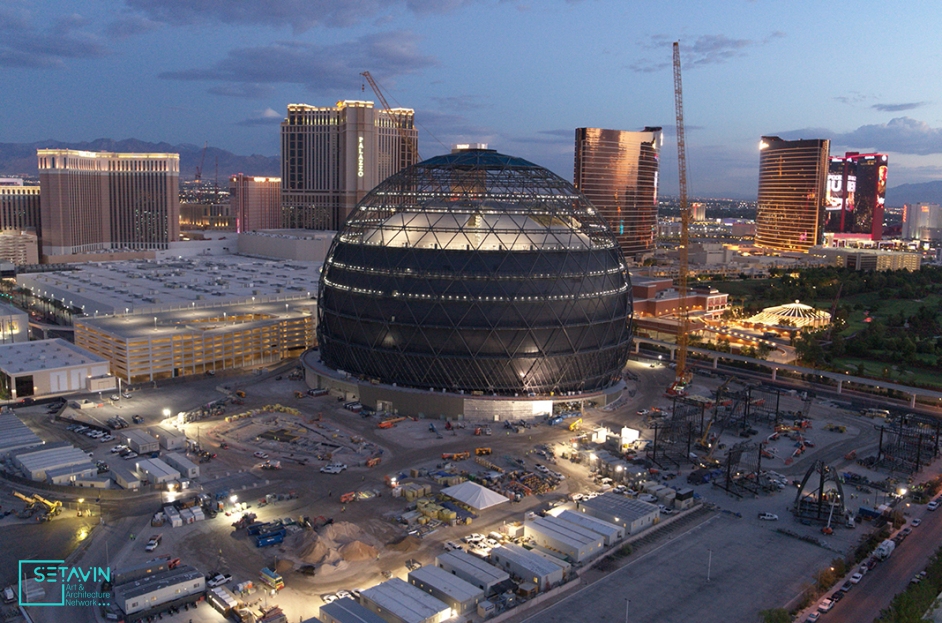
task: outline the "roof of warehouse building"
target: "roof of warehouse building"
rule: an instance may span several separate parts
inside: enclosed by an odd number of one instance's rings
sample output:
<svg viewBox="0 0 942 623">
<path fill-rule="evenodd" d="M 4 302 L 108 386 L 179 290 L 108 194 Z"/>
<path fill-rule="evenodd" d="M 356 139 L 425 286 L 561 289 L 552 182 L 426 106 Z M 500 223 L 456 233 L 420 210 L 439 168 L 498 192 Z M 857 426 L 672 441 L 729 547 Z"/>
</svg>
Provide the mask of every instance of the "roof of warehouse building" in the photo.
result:
<svg viewBox="0 0 942 623">
<path fill-rule="evenodd" d="M 611 535 L 623 532 L 624 528 L 615 524 L 581 513 L 566 509 L 557 515 L 559 519 L 588 528 L 593 531 L 603 535 Z"/>
<path fill-rule="evenodd" d="M 536 553 L 530 551 L 518 545 L 511 543 L 504 543 L 498 547 L 491 549 L 491 555 L 497 555 L 523 567 L 535 573 L 540 576 L 546 576 L 560 571 L 566 563 L 562 561 L 558 564 Z"/>
<path fill-rule="evenodd" d="M 461 568 L 465 572 L 481 579 L 488 583 L 500 582 L 505 580 L 510 577 L 506 572 L 475 556 L 461 550 L 455 550 L 439 555 L 436 559 L 436 564 L 444 563 L 457 568 Z"/>
<path fill-rule="evenodd" d="M 127 339 L 136 338 L 158 339 L 168 337 L 181 337 L 185 335 L 223 335 L 235 329 L 247 329 L 273 325 L 284 320 L 316 316 L 316 300 L 307 298 L 295 298 L 287 301 L 266 302 L 261 300 L 235 303 L 220 301 L 211 306 L 204 301 L 191 307 L 184 306 L 168 310 L 93 317 L 75 318 L 76 327 L 87 327 Z"/>
<path fill-rule="evenodd" d="M 22 279 L 24 285 L 39 294 L 69 301 L 71 296 L 101 303 L 100 314 L 127 309 L 142 311 L 188 306 L 195 302 L 199 306 L 215 299 L 217 304 L 258 297 L 316 294 L 320 275 L 319 270 L 321 263 L 305 261 L 266 260 L 236 255 L 213 255 L 215 256 L 86 263 L 75 265 L 74 270 L 30 274 Z M 86 313 L 93 316 L 95 311 L 86 305 Z M 233 248 L 237 242 L 233 236 Z"/>
<path fill-rule="evenodd" d="M 89 461 L 82 463 L 78 463 L 70 465 L 46 470 L 46 478 L 49 480 L 60 476 L 84 474 L 88 472 L 95 472 L 91 475 L 97 474 L 97 467 Z"/>
<path fill-rule="evenodd" d="M 525 521 L 525 524 L 537 529 L 541 532 L 559 541 L 580 547 L 602 540 L 602 535 L 579 525 L 551 516 L 547 516 Z"/>
<path fill-rule="evenodd" d="M 154 591 L 186 582 L 197 580 L 205 580 L 204 574 L 190 565 L 184 565 L 171 570 L 162 572 L 113 587 L 113 591 L 116 601 L 144 595 Z"/>
<path fill-rule="evenodd" d="M 41 370 L 48 370 L 67 367 L 91 364 L 107 364 L 107 360 L 62 339 L 52 339 L 0 345 L 0 369 L 10 375 L 21 375 L 25 373 L 35 373 Z"/>
<path fill-rule="evenodd" d="M 387 623 L 387 621 L 377 614 L 350 598 L 343 598 L 322 606 L 320 608 L 322 615 L 325 613 L 335 620 L 345 623 Z"/>
<path fill-rule="evenodd" d="M 461 603 L 471 600 L 482 593 L 481 589 L 454 575 L 436 566 L 424 566 L 412 571 L 408 575 L 409 579 L 421 582 L 431 586 Z"/>
<path fill-rule="evenodd" d="M 35 449 L 27 449 L 21 452 L 14 453 L 17 460 L 27 471 L 40 471 L 89 462 L 89 456 L 82 450 L 67 443 L 62 442 Z"/>
<path fill-rule="evenodd" d="M 157 478 L 166 477 L 177 478 L 181 477 L 179 471 L 172 468 L 163 461 L 159 459 L 144 459 L 136 462 L 136 466 L 138 471 L 147 473 Z"/>
<path fill-rule="evenodd" d="M 395 577 L 382 583 L 361 592 L 362 597 L 369 600 L 407 623 L 421 623 L 443 611 L 450 610 L 449 606 L 420 589 L 399 578 Z"/>
<path fill-rule="evenodd" d="M 12 412 L 8 413 L 0 413 L 0 454 L 16 449 L 42 445 L 46 443 L 40 438 Z"/>
<path fill-rule="evenodd" d="M 121 435 L 129 440 L 139 444 L 146 443 L 155 443 L 159 441 L 144 429 L 129 429 L 121 433 Z"/>
<path fill-rule="evenodd" d="M 172 453 L 166 453 L 163 455 L 165 460 L 170 459 L 174 461 L 183 468 L 187 470 L 200 467 L 198 465 L 182 454 L 174 452 Z"/>
<path fill-rule="evenodd" d="M 629 522 L 646 516 L 658 511 L 658 507 L 652 504 L 628 497 L 609 492 L 591 499 L 581 501 L 579 506 L 611 514 L 615 517 Z"/>
<path fill-rule="evenodd" d="M 161 426 L 154 426 L 147 429 L 148 433 L 156 438 L 159 435 L 169 438 L 179 439 L 180 438 L 186 438 L 185 432 L 174 428 L 168 428 Z"/>
</svg>

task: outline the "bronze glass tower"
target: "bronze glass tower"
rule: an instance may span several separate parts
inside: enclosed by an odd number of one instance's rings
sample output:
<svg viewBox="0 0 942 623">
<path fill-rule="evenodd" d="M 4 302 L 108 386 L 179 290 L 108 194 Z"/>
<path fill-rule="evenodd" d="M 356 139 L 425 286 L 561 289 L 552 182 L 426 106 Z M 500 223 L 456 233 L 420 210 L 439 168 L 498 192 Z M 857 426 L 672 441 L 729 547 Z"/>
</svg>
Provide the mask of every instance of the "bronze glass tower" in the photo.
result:
<svg viewBox="0 0 942 623">
<path fill-rule="evenodd" d="M 757 246 L 773 250 L 803 252 L 821 242 L 825 217 L 826 182 L 828 171 L 829 141 L 822 139 L 786 141 L 778 137 L 762 137 L 760 144 L 760 163 L 755 241 Z"/>
<path fill-rule="evenodd" d="M 661 127 L 646 127 L 644 131 L 638 132 L 591 128 L 577 128 L 575 135 L 575 151 L 574 184 L 599 211 L 614 233 L 626 258 L 638 260 L 654 251 L 657 223 L 658 158 L 661 139 Z"/>
</svg>

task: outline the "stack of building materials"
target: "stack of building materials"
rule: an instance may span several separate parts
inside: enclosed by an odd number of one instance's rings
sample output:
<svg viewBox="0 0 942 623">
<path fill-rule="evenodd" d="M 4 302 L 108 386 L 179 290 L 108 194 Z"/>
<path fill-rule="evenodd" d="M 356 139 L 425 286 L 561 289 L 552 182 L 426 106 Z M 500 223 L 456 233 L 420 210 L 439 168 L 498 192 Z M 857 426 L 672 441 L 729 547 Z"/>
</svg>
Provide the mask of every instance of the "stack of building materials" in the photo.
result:
<svg viewBox="0 0 942 623">
<path fill-rule="evenodd" d="M 427 498 L 417 499 L 417 510 L 423 515 L 432 519 L 436 519 L 450 522 L 455 520 L 457 515 L 455 511 L 446 508 L 436 503 L 432 500 Z"/>
<path fill-rule="evenodd" d="M 431 495 L 431 485 L 419 483 L 410 482 L 400 484 L 402 496 L 408 501 L 415 501 L 416 499 Z"/>
<path fill-rule="evenodd" d="M 168 506 L 164 506 L 164 513 L 173 528 L 181 527 L 184 523 L 182 518 L 179 512 L 176 508 L 171 505 L 166 505 Z"/>
</svg>

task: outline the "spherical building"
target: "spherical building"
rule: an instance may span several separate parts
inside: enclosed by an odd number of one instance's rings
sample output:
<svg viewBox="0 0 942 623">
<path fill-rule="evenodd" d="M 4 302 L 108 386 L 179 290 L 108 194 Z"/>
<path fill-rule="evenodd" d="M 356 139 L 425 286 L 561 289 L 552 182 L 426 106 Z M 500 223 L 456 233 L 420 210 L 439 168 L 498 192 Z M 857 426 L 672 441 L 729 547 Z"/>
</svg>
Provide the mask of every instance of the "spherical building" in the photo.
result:
<svg viewBox="0 0 942 623">
<path fill-rule="evenodd" d="M 385 180 L 361 201 L 333 242 L 324 264 L 318 302 L 320 358 L 328 367 L 379 383 L 440 391 L 516 395 L 543 395 L 600 390 L 616 383 L 628 355 L 632 309 L 629 275 L 616 239 L 593 207 L 571 184 L 547 170 L 522 159 L 483 149 L 468 149 L 425 160 Z"/>
</svg>

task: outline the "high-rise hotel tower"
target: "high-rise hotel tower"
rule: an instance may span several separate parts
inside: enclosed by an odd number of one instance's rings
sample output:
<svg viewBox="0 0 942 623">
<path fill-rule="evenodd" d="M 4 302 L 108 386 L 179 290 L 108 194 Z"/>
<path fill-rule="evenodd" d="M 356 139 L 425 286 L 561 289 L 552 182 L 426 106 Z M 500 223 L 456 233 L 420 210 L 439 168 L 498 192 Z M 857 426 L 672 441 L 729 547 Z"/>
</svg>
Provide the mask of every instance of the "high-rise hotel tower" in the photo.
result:
<svg viewBox="0 0 942 623">
<path fill-rule="evenodd" d="M 179 238 L 179 154 L 90 152 L 61 149 L 41 149 L 37 151 L 41 193 L 42 255 L 57 256 L 112 250 L 147 250 L 166 249 Z"/>
<path fill-rule="evenodd" d="M 824 139 L 800 140 L 784 140 L 778 137 L 764 136 L 760 143 L 760 161 L 755 242 L 758 247 L 785 252 L 807 252 L 810 247 L 821 244 L 825 221 L 825 206 L 829 151 L 829 141 Z"/>
<path fill-rule="evenodd" d="M 657 201 L 659 150 L 662 140 L 661 127 L 648 127 L 639 132 L 591 128 L 577 128 L 575 136 L 574 186 L 580 190 L 600 212 L 614 233 L 626 258 L 638 261 L 654 251 L 657 226 Z"/>
<path fill-rule="evenodd" d="M 413 109 L 397 108 L 389 112 L 374 108 L 373 102 L 345 100 L 332 107 L 318 107 L 301 104 L 289 104 L 285 121 L 281 125 L 282 153 L 282 192 L 283 226 L 288 228 L 339 229 L 358 202 L 383 180 L 417 161 L 417 135 Z"/>
</svg>

